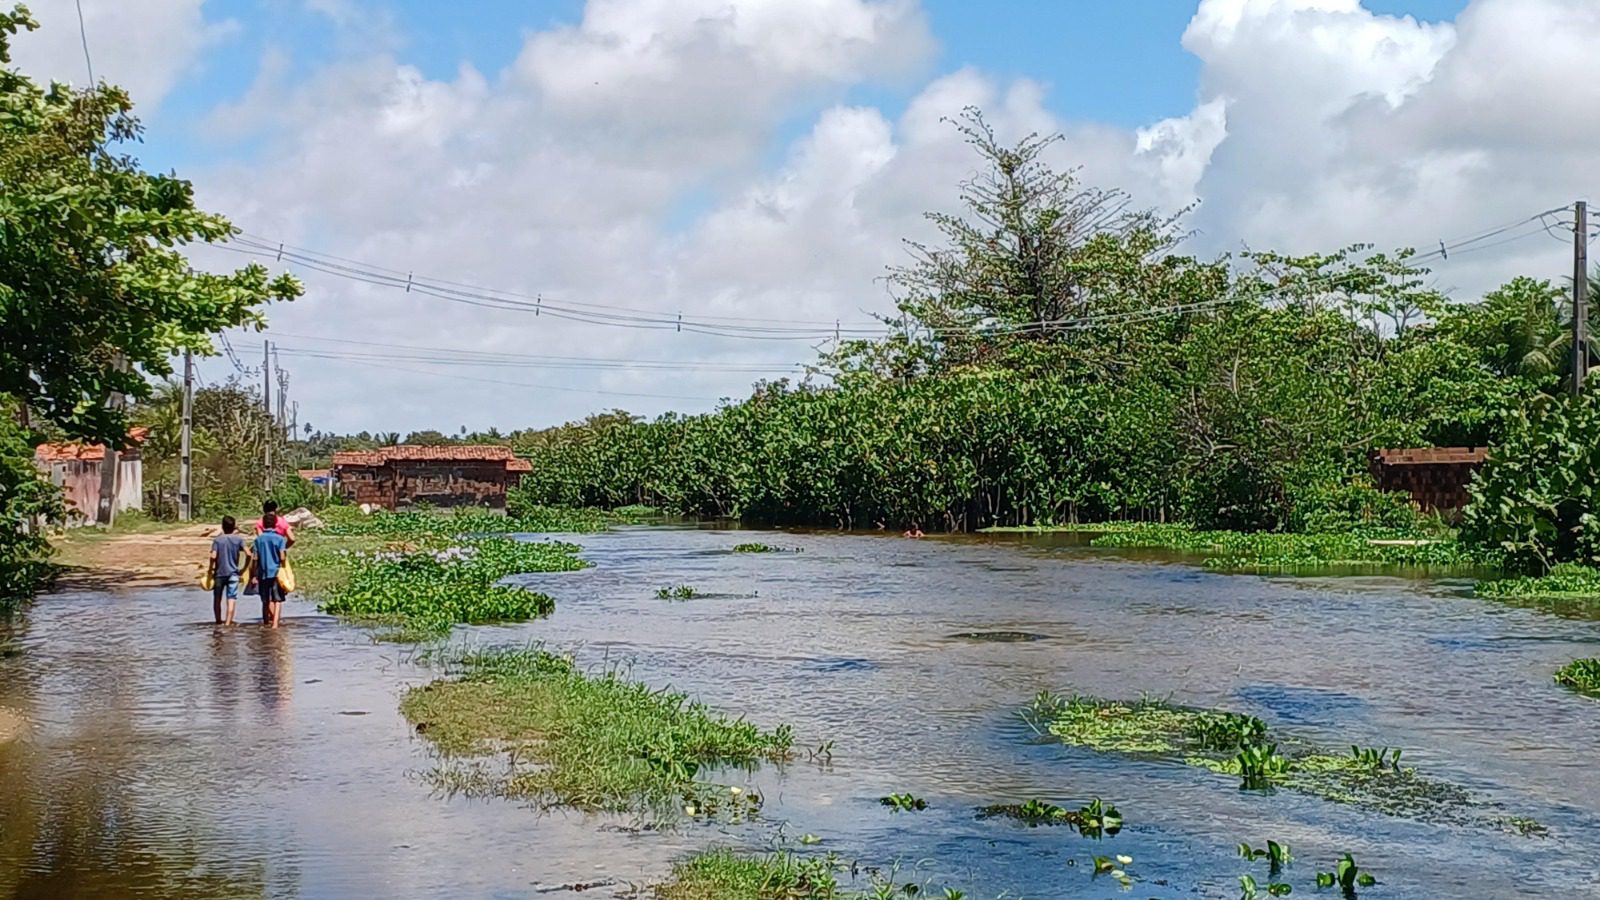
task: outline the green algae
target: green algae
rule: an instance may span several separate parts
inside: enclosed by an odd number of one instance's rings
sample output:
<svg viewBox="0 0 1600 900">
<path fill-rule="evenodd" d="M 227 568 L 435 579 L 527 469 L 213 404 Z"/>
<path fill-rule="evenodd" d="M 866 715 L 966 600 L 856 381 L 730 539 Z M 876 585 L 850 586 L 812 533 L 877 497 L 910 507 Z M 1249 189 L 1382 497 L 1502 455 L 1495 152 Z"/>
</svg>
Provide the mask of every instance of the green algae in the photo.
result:
<svg viewBox="0 0 1600 900">
<path fill-rule="evenodd" d="M 1485 816 L 1479 811 L 1484 805 L 1459 785 L 1419 775 L 1415 769 L 1398 765 L 1398 754 L 1352 747 L 1348 755 L 1336 753 L 1292 735 L 1279 735 L 1256 718 L 1227 711 L 1184 707 L 1147 697 L 1129 702 L 1082 696 L 1065 697 L 1042 691 L 1020 714 L 1037 731 L 1065 744 L 1103 752 L 1174 759 L 1196 768 L 1240 779 L 1247 788 L 1285 789 L 1393 816 L 1459 824 L 1504 826 L 1508 822 L 1519 823 L 1509 830 L 1524 834 L 1543 834 L 1544 827 L 1530 819 Z"/>
</svg>

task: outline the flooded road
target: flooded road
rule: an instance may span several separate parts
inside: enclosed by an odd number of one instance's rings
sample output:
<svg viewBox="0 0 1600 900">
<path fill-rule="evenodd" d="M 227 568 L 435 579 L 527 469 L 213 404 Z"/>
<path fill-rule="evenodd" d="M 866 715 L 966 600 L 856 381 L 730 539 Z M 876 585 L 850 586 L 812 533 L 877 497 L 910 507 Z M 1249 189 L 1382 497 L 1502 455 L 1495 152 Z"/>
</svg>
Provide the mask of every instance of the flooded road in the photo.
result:
<svg viewBox="0 0 1600 900">
<path fill-rule="evenodd" d="M 1047 538 L 896 539 L 876 536 L 766 533 L 759 538 L 801 553 L 729 554 L 751 533 L 636 527 L 578 538 L 595 569 L 525 579 L 558 600 L 552 618 L 513 627 L 457 629 L 458 641 L 547 644 L 593 666 L 622 662 L 651 685 L 672 685 L 765 726 L 792 722 L 802 746 L 833 740 L 832 758 L 719 776 L 762 788 L 767 824 L 637 832 L 626 819 L 538 813 L 517 804 L 434 797 L 423 775 L 435 763 L 395 710 L 404 688 L 436 676 L 396 648 L 291 604 L 283 631 L 211 628 L 207 598 L 194 591 L 58 594 L 40 600 L 16 640 L 23 652 L 0 660 L 0 705 L 27 720 L 23 737 L 0 745 L 0 897 L 101 896 L 526 897 L 570 883 L 607 882 L 611 894 L 662 876 L 675 857 L 712 843 L 764 847 L 811 832 L 846 859 L 901 864 L 906 877 L 967 889 L 969 896 L 1110 897 L 1118 886 L 1091 877 L 1093 855 L 1132 855 L 1135 897 L 1238 897 L 1238 874 L 1265 871 L 1235 858 L 1237 842 L 1292 844 L 1296 893 L 1314 894 L 1312 873 L 1349 851 L 1382 882 L 1362 897 L 1600 897 L 1600 782 L 1590 772 L 1600 741 L 1600 704 L 1554 687 L 1550 673 L 1573 657 L 1600 653 L 1600 623 L 1472 600 L 1467 580 L 1361 576 L 1302 578 L 1221 575 L 1157 557 L 1094 550 Z M 1547 838 L 1392 818 L 1293 793 L 1240 793 L 1234 780 L 1170 762 L 1136 760 L 1036 742 L 1013 713 L 1039 689 L 1227 707 L 1328 746 L 1399 746 L 1423 774 L 1464 784 L 1497 814 L 1533 817 L 1551 828 Z M 975 807 L 1037 798 L 1074 808 L 1097 796 L 1117 804 L 1128 823 L 1120 835 L 1097 843 L 1066 831 L 975 818 Z M 903 790 L 928 800 L 927 812 L 895 815 L 876 801 Z M 656 599 L 655 589 L 683 583 L 711 595 L 679 603 Z M 982 641 L 961 634 L 1016 631 L 1035 640 Z"/>
</svg>

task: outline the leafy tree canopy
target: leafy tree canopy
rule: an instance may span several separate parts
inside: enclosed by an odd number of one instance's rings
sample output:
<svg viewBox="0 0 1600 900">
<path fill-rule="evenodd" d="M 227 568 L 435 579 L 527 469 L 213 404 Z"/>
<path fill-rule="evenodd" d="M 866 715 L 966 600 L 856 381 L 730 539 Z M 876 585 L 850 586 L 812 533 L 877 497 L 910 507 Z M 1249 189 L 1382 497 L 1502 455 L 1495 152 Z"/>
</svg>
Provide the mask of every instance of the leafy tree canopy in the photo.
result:
<svg viewBox="0 0 1600 900">
<path fill-rule="evenodd" d="M 114 392 L 142 399 L 152 391 L 145 375 L 171 375 L 173 353 L 185 349 L 212 354 L 210 335 L 226 327 L 263 325 L 262 304 L 298 297 L 302 287 L 290 275 L 273 276 L 255 263 L 226 274 L 194 272 L 180 250 L 185 244 L 226 240 L 234 230 L 225 218 L 195 208 L 191 183 L 170 174 L 150 174 L 120 148 L 140 137 L 141 129 L 126 91 L 104 84 L 79 92 L 59 83 L 43 86 L 9 67 L 11 42 L 20 33 L 38 26 L 20 4 L 0 19 L 0 135 L 0 333 L 5 333 L 5 350 L 0 355 L 0 392 L 14 396 L 76 438 L 121 442 L 127 425 L 126 414 L 106 404 Z"/>
</svg>

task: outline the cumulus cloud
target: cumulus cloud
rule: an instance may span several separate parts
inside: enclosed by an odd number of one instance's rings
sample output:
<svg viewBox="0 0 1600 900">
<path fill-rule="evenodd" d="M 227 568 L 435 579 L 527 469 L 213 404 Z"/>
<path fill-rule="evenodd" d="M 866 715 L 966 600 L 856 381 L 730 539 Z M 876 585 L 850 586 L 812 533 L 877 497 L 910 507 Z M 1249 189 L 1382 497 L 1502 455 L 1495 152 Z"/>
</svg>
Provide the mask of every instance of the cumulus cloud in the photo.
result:
<svg viewBox="0 0 1600 900">
<path fill-rule="evenodd" d="M 590 0 L 578 22 L 526 33 L 517 57 L 500 72 L 463 65 L 448 77 L 430 77 L 384 42 L 305 74 L 269 52 L 252 89 L 212 113 L 212 130 L 265 141 L 256 158 L 191 171 L 205 205 L 227 212 L 248 231 L 405 271 L 501 288 L 551 303 L 595 304 L 741 321 L 858 322 L 893 309 L 880 276 L 905 258 L 902 240 L 931 237 L 923 212 L 954 207 L 957 182 L 973 173 L 977 160 L 947 119 L 977 105 L 1004 139 L 1061 131 L 1049 160 L 1094 184 L 1126 188 L 1139 204 L 1174 210 L 1200 200 L 1191 251 L 1210 254 L 1252 246 L 1309 252 L 1357 241 L 1431 246 L 1565 203 L 1600 161 L 1585 126 L 1600 109 L 1600 87 L 1568 78 L 1600 42 L 1600 6 L 1586 0 L 1475 0 L 1453 24 L 1374 14 L 1355 0 L 1201 0 L 1182 44 L 1202 62 L 1194 109 L 1132 130 L 1057 116 L 1045 85 L 1029 79 L 1000 80 L 975 67 L 928 73 L 935 38 L 913 0 L 824 0 L 811 4 L 731 0 Z M 716 371 L 605 370 L 600 372 L 456 370 L 457 375 L 573 390 L 524 389 L 305 359 L 294 364 L 294 393 L 322 426 L 378 429 L 551 423 L 617 404 L 646 412 L 709 408 L 716 397 L 743 394 L 753 374 Z M 813 357 L 812 341 L 746 341 L 667 330 L 607 328 L 460 304 L 307 272 L 308 297 L 272 314 L 275 331 L 324 337 L 616 359 L 670 359 L 780 367 Z M 1534 223 L 1437 264 L 1439 284 L 1468 296 L 1516 273 L 1562 275 L 1563 251 Z M 180 51 L 141 77 L 176 79 L 216 27 L 203 24 L 197 0 L 164 5 L 187 14 L 189 37 L 165 39 Z M 852 87 L 926 78 L 899 112 L 843 101 Z M 365 29 L 361 4 L 307 0 L 346 28 Z M 201 261 L 222 266 L 238 258 L 214 252 Z"/>
<path fill-rule="evenodd" d="M 92 56 L 96 78 L 127 88 L 145 113 L 153 112 L 181 79 L 191 73 L 203 51 L 236 33 L 238 25 L 230 20 L 210 20 L 202 13 L 203 0 L 82 0 L 84 27 Z M 42 29 L 17 41 L 13 62 L 36 77 L 82 85 L 88 82 L 76 8 L 71 0 L 48 0 L 29 5 Z"/>
</svg>

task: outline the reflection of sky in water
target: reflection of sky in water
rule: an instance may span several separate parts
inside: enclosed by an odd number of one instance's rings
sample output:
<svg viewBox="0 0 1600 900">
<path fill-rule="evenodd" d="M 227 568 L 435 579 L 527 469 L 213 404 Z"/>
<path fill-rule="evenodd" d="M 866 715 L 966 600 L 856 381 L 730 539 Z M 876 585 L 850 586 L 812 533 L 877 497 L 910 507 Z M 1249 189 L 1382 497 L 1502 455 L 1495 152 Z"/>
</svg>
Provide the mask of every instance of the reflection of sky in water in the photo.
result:
<svg viewBox="0 0 1600 900">
<path fill-rule="evenodd" d="M 812 831 L 845 857 L 900 862 L 931 881 L 976 889 L 970 895 L 1113 896 L 1113 886 L 1089 878 L 1094 854 L 1133 855 L 1137 896 L 1237 896 L 1237 842 L 1290 841 L 1298 859 L 1297 896 L 1315 868 L 1350 850 L 1386 882 L 1381 896 L 1504 896 L 1535 888 L 1588 897 L 1599 847 L 1600 780 L 1589 777 L 1600 706 L 1550 686 L 1550 672 L 1574 655 L 1593 653 L 1594 624 L 1464 598 L 1459 581 L 1385 577 L 1295 579 L 1216 575 L 1151 554 L 1097 551 L 1054 539 L 902 539 L 791 533 L 769 540 L 802 553 L 726 554 L 739 535 L 708 530 L 631 529 L 579 538 L 597 569 L 524 578 L 558 599 L 553 618 L 515 627 L 463 629 L 465 640 L 573 648 L 585 666 L 620 662 L 653 685 L 672 685 L 764 725 L 793 722 L 802 746 L 833 740 L 832 756 L 722 776 L 763 789 L 769 825 L 635 832 L 624 819 L 538 812 L 513 804 L 436 798 L 418 775 L 433 763 L 395 709 L 403 687 L 431 677 L 405 651 L 290 605 L 284 629 L 211 629 L 207 601 L 196 590 L 53 596 L 34 609 L 21 656 L 0 660 L 0 701 L 36 721 L 28 742 L 0 749 L 0 897 L 43 885 L 103 896 L 519 896 L 564 882 L 647 882 L 688 849 L 719 842 L 761 846 Z M 1293 794 L 1241 794 L 1232 781 L 1166 761 L 1130 761 L 1037 741 L 1011 711 L 1040 689 L 1231 707 L 1326 745 L 1404 746 L 1406 761 L 1555 827 L 1548 841 L 1391 819 Z M 1074 807 L 1098 795 L 1122 808 L 1128 828 L 1105 842 L 973 816 L 979 805 L 1039 798 Z M 924 813 L 891 814 L 876 799 L 905 790 L 930 801 Z M 711 596 L 687 603 L 658 600 L 654 589 L 682 583 Z M 1031 641 L 958 638 L 991 631 L 1043 636 Z"/>
</svg>

